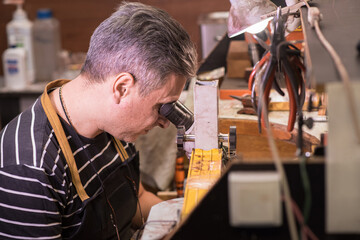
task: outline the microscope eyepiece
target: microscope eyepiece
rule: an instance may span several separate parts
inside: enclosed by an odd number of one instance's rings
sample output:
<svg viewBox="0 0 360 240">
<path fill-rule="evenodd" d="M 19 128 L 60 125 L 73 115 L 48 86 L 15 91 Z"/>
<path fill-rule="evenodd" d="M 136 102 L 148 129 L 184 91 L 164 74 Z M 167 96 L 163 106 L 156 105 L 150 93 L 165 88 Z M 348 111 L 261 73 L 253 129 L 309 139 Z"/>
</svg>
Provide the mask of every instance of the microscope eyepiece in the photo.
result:
<svg viewBox="0 0 360 240">
<path fill-rule="evenodd" d="M 180 102 L 176 100 L 176 102 L 167 103 L 162 105 L 160 108 L 159 113 L 166 118 L 177 127 L 182 126 L 184 126 L 186 131 L 187 130 L 192 126 L 194 122 L 194 118 L 193 113 Z"/>
</svg>

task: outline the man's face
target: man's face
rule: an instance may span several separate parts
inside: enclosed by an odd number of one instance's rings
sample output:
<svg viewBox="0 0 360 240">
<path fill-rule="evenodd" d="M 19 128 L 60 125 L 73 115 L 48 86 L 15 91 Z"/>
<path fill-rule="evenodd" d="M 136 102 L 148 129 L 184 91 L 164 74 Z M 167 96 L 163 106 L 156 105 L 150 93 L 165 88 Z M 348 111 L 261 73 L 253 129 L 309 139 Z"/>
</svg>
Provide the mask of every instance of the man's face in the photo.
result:
<svg viewBox="0 0 360 240">
<path fill-rule="evenodd" d="M 159 109 L 162 104 L 172 102 L 178 100 L 186 81 L 185 77 L 179 77 L 171 74 L 165 85 L 158 89 L 151 92 L 145 96 L 140 96 L 138 89 L 138 85 L 135 85 L 137 91 L 132 94 L 127 102 L 125 109 L 125 113 L 121 122 L 123 123 L 127 123 L 127 126 L 121 126 L 122 131 L 120 134 L 120 139 L 130 142 L 134 142 L 139 136 L 145 134 L 154 127 L 159 126 L 165 129 L 170 124 L 168 120 L 159 114 Z"/>
</svg>

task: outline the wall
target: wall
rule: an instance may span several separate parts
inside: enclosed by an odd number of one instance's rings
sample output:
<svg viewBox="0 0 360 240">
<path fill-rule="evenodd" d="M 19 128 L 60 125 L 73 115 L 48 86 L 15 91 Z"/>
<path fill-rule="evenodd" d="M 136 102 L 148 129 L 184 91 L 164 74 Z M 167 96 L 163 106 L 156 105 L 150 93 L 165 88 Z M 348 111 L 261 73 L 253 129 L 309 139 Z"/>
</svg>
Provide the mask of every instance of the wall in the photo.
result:
<svg viewBox="0 0 360 240">
<path fill-rule="evenodd" d="M 86 53 L 91 34 L 98 25 L 102 21 L 110 15 L 121 1 L 109 0 L 65 0 L 59 1 L 37 0 L 26 0 L 24 7 L 31 21 L 36 18 L 36 11 L 40 8 L 51 8 L 55 17 L 60 20 L 61 28 L 61 32 L 62 48 L 74 52 L 82 51 Z M 142 0 L 140 2 L 158 7 L 164 9 L 172 16 L 182 24 L 187 31 L 198 48 L 199 56 L 201 55 L 201 42 L 199 26 L 197 23 L 198 17 L 202 14 L 215 11 L 228 11 L 230 8 L 230 0 L 164 0 Z M 11 19 L 16 6 L 0 4 L 0 54 L 7 48 L 6 29 L 6 25 Z M 2 75 L 2 63 L 1 61 L 0 75 Z"/>
</svg>

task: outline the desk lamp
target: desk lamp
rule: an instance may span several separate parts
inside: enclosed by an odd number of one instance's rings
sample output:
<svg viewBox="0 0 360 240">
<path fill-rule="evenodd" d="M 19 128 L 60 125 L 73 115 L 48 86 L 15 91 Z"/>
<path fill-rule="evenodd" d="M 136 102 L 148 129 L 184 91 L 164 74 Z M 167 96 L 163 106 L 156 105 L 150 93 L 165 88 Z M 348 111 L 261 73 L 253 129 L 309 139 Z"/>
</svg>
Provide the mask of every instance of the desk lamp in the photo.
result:
<svg viewBox="0 0 360 240">
<path fill-rule="evenodd" d="M 263 19 L 260 17 L 266 14 L 276 10 L 276 5 L 269 0 L 230 0 L 231 6 L 229 13 L 228 26 L 228 36 L 231 38 L 239 35 L 245 32 L 255 34 L 262 31 L 267 27 L 268 23 L 273 17 L 270 17 Z"/>
<path fill-rule="evenodd" d="M 228 24 L 228 36 L 231 38 L 235 37 L 245 32 L 252 34 L 258 33 L 262 31 L 267 27 L 268 23 L 276 14 L 277 7 L 274 3 L 269 0 L 230 0 L 231 6 L 229 13 Z M 305 5 L 304 1 L 292 0 L 285 0 L 287 7 L 281 8 L 281 13 L 284 14 L 288 13 L 291 15 L 297 12 L 301 6 Z M 300 24 L 300 19 L 290 16 L 286 23 L 286 35 L 296 29 Z"/>
</svg>

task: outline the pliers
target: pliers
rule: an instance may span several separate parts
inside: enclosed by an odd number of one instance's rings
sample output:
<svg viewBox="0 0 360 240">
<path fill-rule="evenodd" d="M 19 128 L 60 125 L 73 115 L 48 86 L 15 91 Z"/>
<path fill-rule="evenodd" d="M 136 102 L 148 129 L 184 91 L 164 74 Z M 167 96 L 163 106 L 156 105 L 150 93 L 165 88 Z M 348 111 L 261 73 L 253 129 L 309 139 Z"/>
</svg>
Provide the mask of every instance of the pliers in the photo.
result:
<svg viewBox="0 0 360 240">
<path fill-rule="evenodd" d="M 279 8 L 273 21 L 274 28 L 269 51 L 266 52 L 258 63 L 254 67 L 252 73 L 250 74 L 248 86 L 252 93 L 251 95 L 254 109 L 257 111 L 259 132 L 261 132 L 261 127 L 265 127 L 265 119 L 269 102 L 269 97 L 271 88 L 274 88 L 281 96 L 285 95 L 276 79 L 275 80 L 276 71 L 283 72 L 289 97 L 290 110 L 287 129 L 289 132 L 293 130 L 298 111 L 301 111 L 305 98 L 305 84 L 301 73 L 306 71 L 301 59 L 300 50 L 290 43 L 285 41 L 284 32 L 287 15 L 281 16 L 281 12 Z M 256 91 L 255 76 L 263 66 L 266 66 L 265 71 L 261 77 L 261 81 L 259 84 L 259 99 L 257 104 L 256 101 Z M 264 100 L 265 106 L 262 105 Z"/>
</svg>

